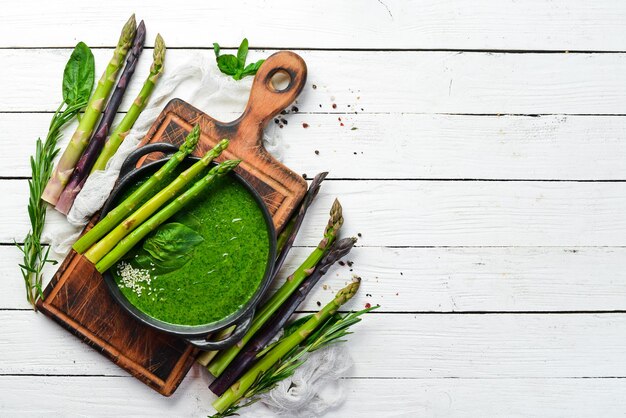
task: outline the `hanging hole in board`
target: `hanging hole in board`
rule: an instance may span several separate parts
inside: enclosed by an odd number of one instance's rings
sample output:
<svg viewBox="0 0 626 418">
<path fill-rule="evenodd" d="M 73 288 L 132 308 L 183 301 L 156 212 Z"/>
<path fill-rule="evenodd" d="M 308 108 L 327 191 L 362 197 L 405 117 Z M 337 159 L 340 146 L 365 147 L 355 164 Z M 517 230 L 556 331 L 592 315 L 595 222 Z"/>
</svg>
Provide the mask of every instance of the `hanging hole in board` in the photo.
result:
<svg viewBox="0 0 626 418">
<path fill-rule="evenodd" d="M 270 84 L 273 89 L 278 92 L 284 91 L 288 89 L 290 85 L 292 80 L 290 74 L 286 71 L 281 69 L 277 69 L 273 74 L 270 79 Z"/>
</svg>

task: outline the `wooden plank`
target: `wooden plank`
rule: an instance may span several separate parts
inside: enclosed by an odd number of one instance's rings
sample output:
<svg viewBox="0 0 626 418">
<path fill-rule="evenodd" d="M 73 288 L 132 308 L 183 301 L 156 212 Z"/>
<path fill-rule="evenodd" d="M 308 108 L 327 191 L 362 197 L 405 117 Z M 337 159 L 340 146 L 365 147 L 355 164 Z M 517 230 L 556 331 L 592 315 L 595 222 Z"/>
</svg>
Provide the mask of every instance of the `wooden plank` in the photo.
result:
<svg viewBox="0 0 626 418">
<path fill-rule="evenodd" d="M 623 394 L 626 384 L 624 379 L 352 379 L 345 383 L 347 400 L 329 415 L 335 418 L 368 418 L 372 416 L 414 417 L 418 416 L 435 417 L 518 416 L 567 417 L 609 416 L 620 415 L 626 406 Z M 213 412 L 210 404 L 215 398 L 206 387 L 209 382 L 202 370 L 195 369 L 171 398 L 165 398 L 149 391 L 130 378 L 114 377 L 0 376 L 0 389 L 4 395 L 0 402 L 0 408 L 9 416 L 35 417 L 54 415 L 59 411 L 72 416 L 92 416 L 96 413 L 107 416 L 164 417 L 178 416 L 203 417 Z M 264 410 L 253 409 L 258 418 L 268 418 L 274 416 Z M 28 397 L 28 404 L 24 404 L 24 397 Z"/>
<path fill-rule="evenodd" d="M 280 129 L 272 122 L 268 127 L 269 135 L 276 135 L 282 145 L 282 159 L 286 165 L 310 176 L 325 168 L 331 169 L 329 178 L 361 179 L 365 178 L 492 179 L 626 180 L 626 166 L 622 158 L 626 153 L 626 143 L 623 138 L 626 127 L 626 118 L 611 116 L 574 116 L 552 115 L 539 117 L 396 114 L 296 114 L 284 115 L 289 124 Z M 36 138 L 45 134 L 50 118 L 48 113 L 9 113 L 0 116 L 0 143 L 13 143 L 12 152 L 0 154 L 0 177 L 30 176 L 29 156 L 33 152 Z M 401 154 L 407 164 L 398 164 L 397 153 Z M 65 139 L 72 134 L 69 128 Z"/>
<path fill-rule="evenodd" d="M 296 242 L 300 246 L 317 245 L 328 218 L 328 210 L 336 196 L 340 199 L 344 208 L 345 223 L 343 229 L 345 236 L 361 233 L 360 245 L 369 246 L 626 246 L 626 182 L 551 182 L 393 181 L 369 180 L 364 181 L 327 181 L 314 203 Z M 0 183 L 2 195 L 13 197 L 0 207 L 0 242 L 9 243 L 23 238 L 29 226 L 26 212 L 27 180 L 5 180 Z M 65 222 L 57 212 L 50 209 L 46 234 Z"/>
<path fill-rule="evenodd" d="M 528 54 L 444 52 L 312 51 L 297 51 L 305 60 L 309 69 L 308 85 L 299 99 L 299 106 L 303 112 L 349 112 L 384 113 L 391 112 L 414 113 L 532 114 L 558 113 L 579 114 L 626 114 L 626 79 L 620 75 L 626 73 L 626 53 L 612 54 Z M 0 111 L 52 111 L 58 107 L 62 71 L 70 53 L 69 49 L 0 50 L 0 87 L 3 93 L 0 99 Z M 151 61 L 150 54 L 144 54 L 139 61 L 136 80 L 132 81 L 120 109 L 127 109 L 141 85 L 142 74 L 146 74 Z M 185 50 L 169 50 L 166 61 L 166 72 L 173 69 L 197 51 Z M 229 112 L 242 112 L 242 107 L 233 105 L 214 109 L 202 109 L 218 118 Z M 109 60 L 110 50 L 94 50 L 99 74 Z M 251 59 L 266 57 L 273 51 L 253 51 Z M 394 78 L 384 81 L 381 77 L 391 71 Z M 213 54 L 209 49 L 198 53 Z"/>
<path fill-rule="evenodd" d="M 439 2 L 434 0 L 414 2 L 396 0 L 362 3 L 354 0 L 340 3 L 324 0 L 309 4 L 288 5 L 274 0 L 261 3 L 251 2 L 208 3 L 198 0 L 187 2 L 185 9 L 172 13 L 171 4 L 164 1 L 134 1 L 131 8 L 123 1 L 109 1 L 106 8 L 76 0 L 66 1 L 59 5 L 30 0 L 5 5 L 0 30 L 0 47 L 71 46 L 79 39 L 95 46 L 114 46 L 118 32 L 125 18 L 133 11 L 146 21 L 149 32 L 148 43 L 152 45 L 155 32 L 162 32 L 169 46 L 184 47 L 202 47 L 217 41 L 226 45 L 237 46 L 245 34 L 253 44 L 274 47 L 351 48 L 432 48 L 461 49 L 624 50 L 626 35 L 623 23 L 626 18 L 626 7 L 621 3 L 607 0 L 591 2 L 562 0 L 547 2 L 517 2 L 513 0 L 483 0 L 470 2 Z M 234 26 L 228 16 L 238 19 Z M 208 21 L 212 31 L 205 31 Z"/>
<path fill-rule="evenodd" d="M 603 314 L 392 314 L 380 313 L 367 315 L 350 336 L 348 346 L 355 363 L 349 374 L 354 377 L 407 378 L 442 378 L 446 377 L 471 378 L 535 378 L 626 377 L 626 340 L 622 337 L 626 331 L 626 314 Z M 62 329 L 52 325 L 49 319 L 28 311 L 0 311 L 3 330 L 0 340 L 0 350 L 3 354 L 0 374 L 125 375 L 121 370 Z M 358 308 L 351 302 L 347 309 Z"/>
<path fill-rule="evenodd" d="M 356 297 L 354 305 L 358 307 L 368 303 L 381 305 L 379 312 L 453 312 L 476 311 L 578 311 L 624 310 L 626 305 L 626 248 L 433 248 L 396 248 L 358 247 L 345 259 L 354 265 L 337 266 L 331 270 L 310 295 L 300 309 L 311 311 L 318 310 L 317 301 L 324 303 L 355 274 L 363 278 L 363 287 Z M 20 254 L 16 248 L 0 246 L 0 280 L 4 285 L 0 297 L 0 309 L 29 309 L 18 268 Z M 307 256 L 311 249 L 300 247 L 293 250 L 273 288 L 279 286 L 284 278 Z M 46 269 L 45 278 L 51 278 L 55 268 L 51 266 Z"/>
</svg>

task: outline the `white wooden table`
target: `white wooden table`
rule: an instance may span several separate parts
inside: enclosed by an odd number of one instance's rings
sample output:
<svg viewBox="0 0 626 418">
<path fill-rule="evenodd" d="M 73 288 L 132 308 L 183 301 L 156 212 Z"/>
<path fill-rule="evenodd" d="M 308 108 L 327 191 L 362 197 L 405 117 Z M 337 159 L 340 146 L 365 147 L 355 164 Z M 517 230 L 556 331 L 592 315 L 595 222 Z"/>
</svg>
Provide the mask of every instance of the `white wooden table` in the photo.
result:
<svg viewBox="0 0 626 418">
<path fill-rule="evenodd" d="M 93 46 L 100 73 L 123 22 L 133 11 L 148 24 L 150 46 L 157 30 L 164 35 L 173 61 L 200 49 L 211 55 L 212 41 L 233 48 L 247 35 L 257 58 L 286 47 L 304 56 L 309 68 L 309 82 L 284 132 L 286 165 L 310 175 L 328 168 L 331 173 L 307 221 L 289 265 L 293 266 L 315 243 L 331 200 L 337 195 L 345 207 L 347 234 L 363 234 L 352 256 L 354 272 L 336 269 L 308 300 L 305 309 L 313 310 L 354 273 L 364 278 L 363 287 L 351 308 L 380 303 L 380 310 L 366 317 L 349 343 L 355 363 L 349 383 L 349 400 L 333 417 L 500 416 L 614 416 L 626 412 L 626 16 L 626 2 L 569 0 L 377 1 L 254 2 L 76 1 L 53 2 L 25 0 L 3 3 L 0 12 L 0 268 L 0 416 L 207 416 L 212 398 L 205 371 L 195 366 L 173 398 L 162 398 L 41 315 L 28 310 L 18 269 L 19 252 L 11 243 L 22 238 L 29 227 L 26 213 L 28 162 L 36 137 L 43 134 L 59 99 L 62 68 L 73 45 L 80 39 Z M 145 54 L 137 74 L 144 73 L 151 59 Z M 134 83 L 127 98 L 133 98 L 139 83 Z"/>
</svg>

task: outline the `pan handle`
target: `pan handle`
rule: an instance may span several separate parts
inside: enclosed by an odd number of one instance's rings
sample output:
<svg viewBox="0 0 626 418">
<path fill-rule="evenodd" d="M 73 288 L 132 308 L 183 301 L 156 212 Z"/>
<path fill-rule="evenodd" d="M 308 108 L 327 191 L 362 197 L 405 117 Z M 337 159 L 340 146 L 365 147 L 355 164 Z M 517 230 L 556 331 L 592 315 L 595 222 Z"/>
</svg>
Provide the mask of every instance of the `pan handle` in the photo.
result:
<svg viewBox="0 0 626 418">
<path fill-rule="evenodd" d="M 136 167 L 137 162 L 145 155 L 154 152 L 162 152 L 167 154 L 171 154 L 178 151 L 178 147 L 172 144 L 163 142 L 157 142 L 155 143 L 151 143 L 138 148 L 130 153 L 121 166 L 120 171 L 119 178 L 123 178 Z"/>
<path fill-rule="evenodd" d="M 207 341 L 206 337 L 186 338 L 190 343 L 196 347 L 206 351 L 213 350 L 221 350 L 229 347 L 233 345 L 241 339 L 249 329 L 253 322 L 254 310 L 252 310 L 243 317 L 242 322 L 238 323 L 233 333 L 229 336 L 223 339 L 216 341 Z"/>
</svg>

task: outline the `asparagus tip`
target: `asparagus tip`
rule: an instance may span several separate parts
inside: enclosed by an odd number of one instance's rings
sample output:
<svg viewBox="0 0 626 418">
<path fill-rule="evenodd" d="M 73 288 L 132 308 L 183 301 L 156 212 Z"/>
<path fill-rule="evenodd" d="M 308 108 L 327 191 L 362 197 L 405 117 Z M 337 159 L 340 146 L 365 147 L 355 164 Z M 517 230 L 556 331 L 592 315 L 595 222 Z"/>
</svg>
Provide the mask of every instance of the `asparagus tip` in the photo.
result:
<svg viewBox="0 0 626 418">
<path fill-rule="evenodd" d="M 137 27 L 135 16 L 134 12 L 124 26 L 117 46 L 129 45 L 132 41 L 135 36 L 136 31 Z"/>
<path fill-rule="evenodd" d="M 328 171 L 319 173 L 314 177 L 313 182 L 314 183 L 320 183 L 326 178 L 329 173 Z"/>
<path fill-rule="evenodd" d="M 143 44 L 144 39 L 145 41 L 146 29 L 145 24 L 143 20 L 142 19 L 137 27 L 135 43 L 136 41 L 136 44 L 138 40 Z"/>
<path fill-rule="evenodd" d="M 343 223 L 342 207 L 337 197 L 334 201 L 330 211 L 330 219 L 329 226 L 333 226 L 336 229 L 340 227 Z"/>
<path fill-rule="evenodd" d="M 163 39 L 161 35 L 157 34 L 155 41 L 155 45 L 153 55 L 153 62 L 151 68 L 151 73 L 156 74 L 160 73 L 162 70 L 164 60 L 166 51 L 166 47 Z"/>
<path fill-rule="evenodd" d="M 317 174 L 313 179 L 310 185 L 305 198 L 305 206 L 309 207 L 308 206 L 317 195 L 320 189 L 322 183 L 328 174 L 328 172 L 323 172 Z"/>
<path fill-rule="evenodd" d="M 217 169 L 217 173 L 221 175 L 221 174 L 225 174 L 233 169 L 239 165 L 242 160 L 226 160 L 218 165 L 218 166 L 214 168 Z"/>
<path fill-rule="evenodd" d="M 352 237 L 347 237 L 349 238 L 344 238 L 337 241 L 333 244 L 330 251 L 328 255 L 335 253 L 339 256 L 335 258 L 340 258 L 348 254 L 356 242 L 356 238 Z"/>
<path fill-rule="evenodd" d="M 339 305 L 341 305 L 345 303 L 353 297 L 359 289 L 361 280 L 360 278 L 354 278 L 352 282 L 347 286 L 338 292 L 335 298 L 335 302 Z"/>
<path fill-rule="evenodd" d="M 179 149 L 184 152 L 188 154 L 192 152 L 195 148 L 199 140 L 200 136 L 200 125 L 195 125 L 186 138 L 184 142 Z"/>
<path fill-rule="evenodd" d="M 222 149 L 222 150 L 228 147 L 230 140 L 226 138 L 225 138 L 221 140 L 217 145 L 221 147 Z"/>
</svg>

